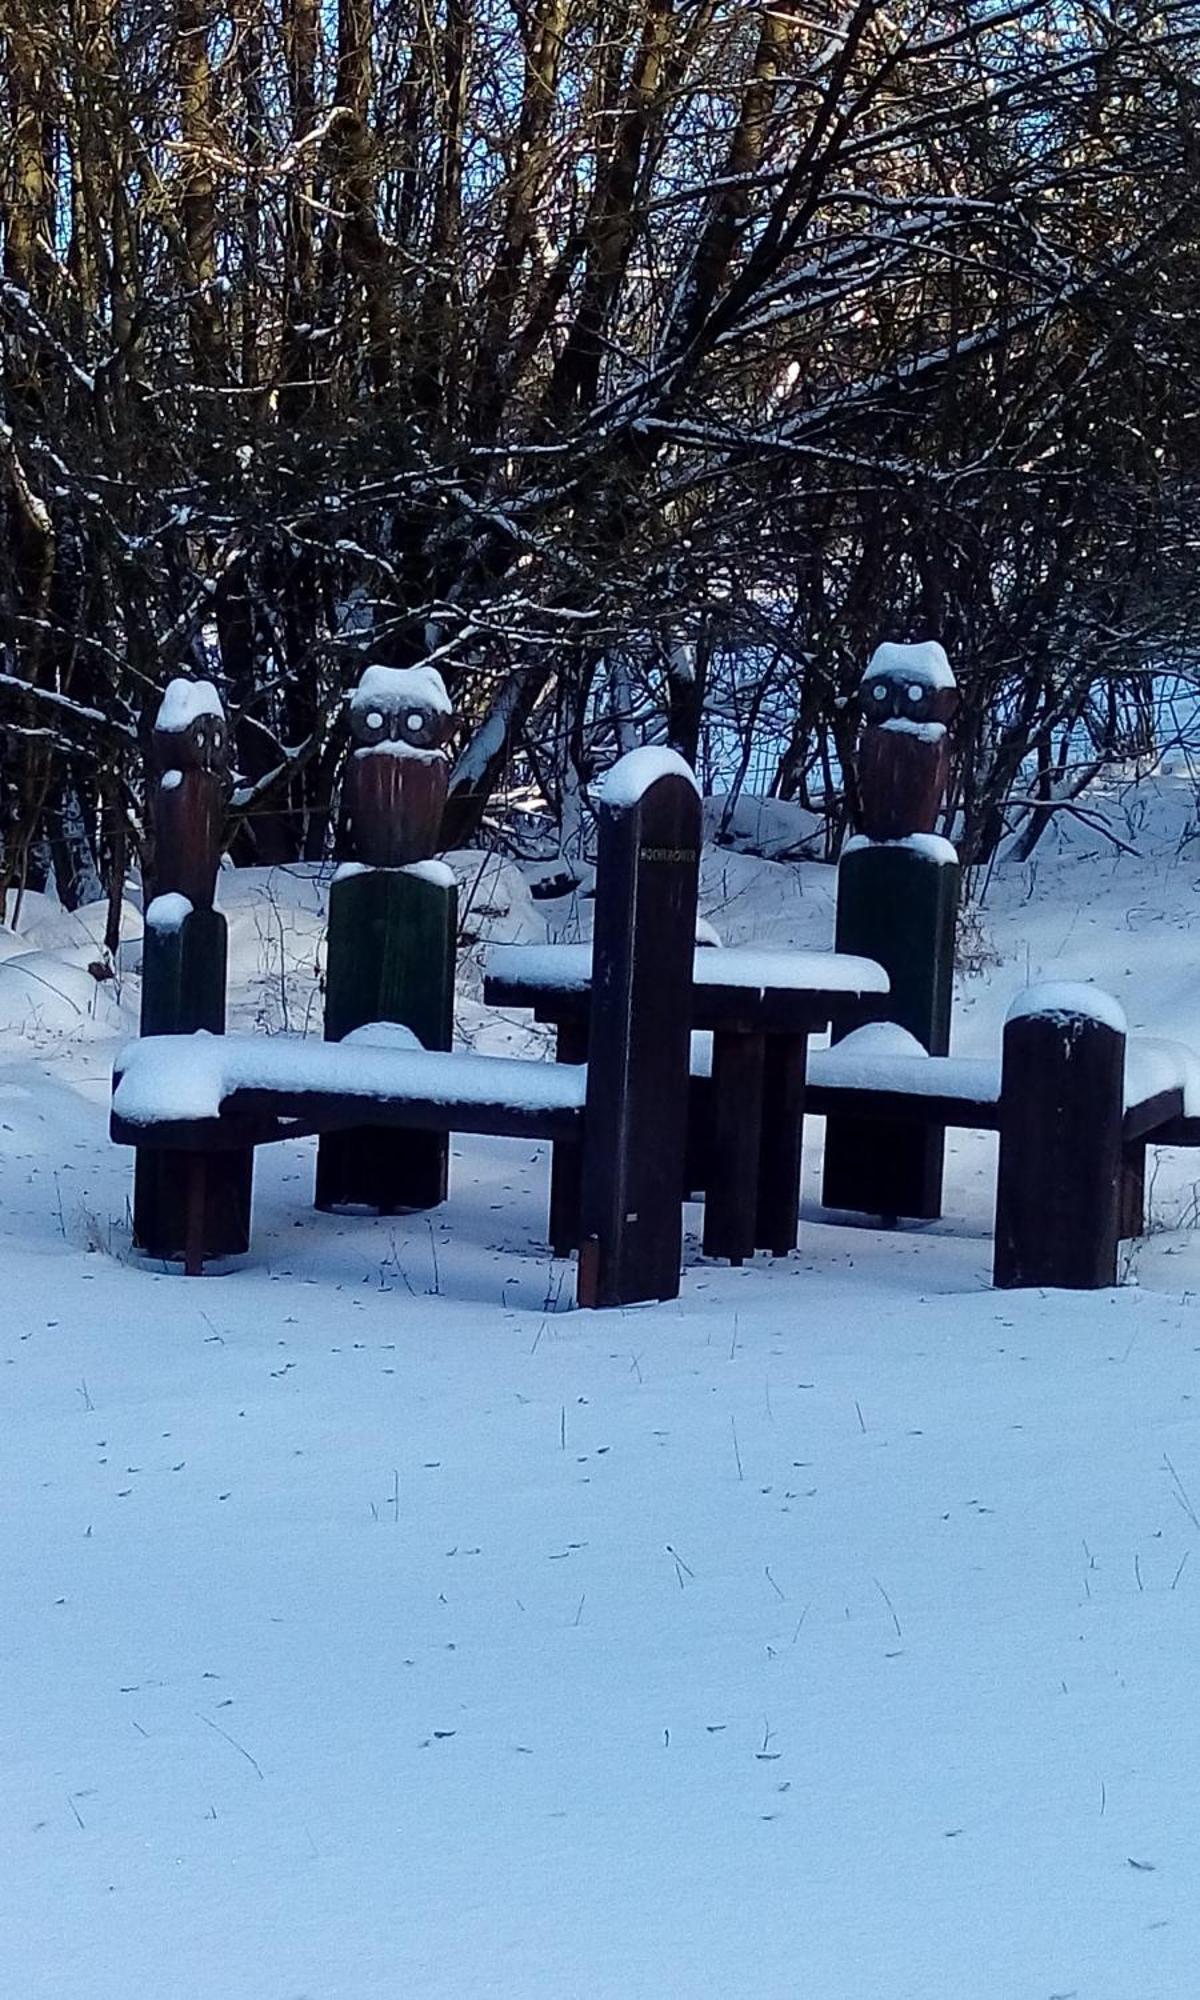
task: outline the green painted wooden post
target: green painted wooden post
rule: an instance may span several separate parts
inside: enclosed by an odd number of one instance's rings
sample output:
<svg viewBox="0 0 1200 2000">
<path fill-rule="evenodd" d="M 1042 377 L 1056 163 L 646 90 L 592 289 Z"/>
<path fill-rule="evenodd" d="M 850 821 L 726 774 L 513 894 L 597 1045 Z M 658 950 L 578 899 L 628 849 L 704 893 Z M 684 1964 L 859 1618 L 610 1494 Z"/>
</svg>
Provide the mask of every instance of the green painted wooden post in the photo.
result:
<svg viewBox="0 0 1200 2000">
<path fill-rule="evenodd" d="M 428 1050 L 448 1050 L 452 1045 L 458 896 L 451 872 L 441 863 L 421 862 L 407 868 L 348 868 L 334 880 L 330 901 L 324 1038 L 335 1041 L 373 1022 L 390 1022 L 409 1028 Z M 364 1128 L 323 1136 L 319 1144 L 315 1202 L 320 1209 L 363 1208 L 385 1214 L 434 1207 L 447 1197 L 449 1137 L 443 1134 Z"/>
<path fill-rule="evenodd" d="M 836 949 L 876 959 L 888 973 L 892 990 L 874 1006 L 873 1016 L 898 1024 L 916 1037 L 931 1055 L 948 1053 L 960 870 L 951 844 L 928 834 L 888 842 L 852 841 L 839 862 Z M 944 1130 L 919 1125 L 839 1116 L 827 1119 L 822 1199 L 824 1206 L 895 1218 L 933 1219 L 941 1215 Z"/>
</svg>

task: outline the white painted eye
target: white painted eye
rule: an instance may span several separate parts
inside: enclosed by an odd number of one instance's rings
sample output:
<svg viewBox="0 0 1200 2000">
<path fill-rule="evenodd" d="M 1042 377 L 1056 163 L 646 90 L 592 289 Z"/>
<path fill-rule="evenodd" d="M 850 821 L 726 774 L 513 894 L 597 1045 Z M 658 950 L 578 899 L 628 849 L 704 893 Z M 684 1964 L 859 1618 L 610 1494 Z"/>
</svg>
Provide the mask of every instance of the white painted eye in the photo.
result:
<svg viewBox="0 0 1200 2000">
<path fill-rule="evenodd" d="M 425 718 L 421 713 L 413 711 L 406 716 L 406 726 L 410 732 L 416 733 L 424 727 Z"/>
<path fill-rule="evenodd" d="M 885 685 L 881 684 L 877 684 L 872 691 L 874 700 L 880 702 L 886 699 L 888 691 Z"/>
<path fill-rule="evenodd" d="M 367 714 L 366 719 L 367 727 L 373 730 L 382 728 L 384 719 L 382 713 L 373 709 Z"/>
<path fill-rule="evenodd" d="M 910 684 L 907 689 L 908 698 L 915 703 L 923 698 L 924 690 L 919 684 Z"/>
</svg>

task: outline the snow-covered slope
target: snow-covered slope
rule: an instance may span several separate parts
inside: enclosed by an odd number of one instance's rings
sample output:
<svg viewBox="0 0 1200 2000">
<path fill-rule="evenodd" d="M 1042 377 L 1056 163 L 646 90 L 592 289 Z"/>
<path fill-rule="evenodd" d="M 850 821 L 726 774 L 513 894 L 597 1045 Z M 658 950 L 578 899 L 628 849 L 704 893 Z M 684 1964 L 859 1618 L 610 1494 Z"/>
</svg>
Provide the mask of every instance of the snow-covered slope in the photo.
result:
<svg viewBox="0 0 1200 2000">
<path fill-rule="evenodd" d="M 544 1250 L 545 1159 L 534 1146 L 456 1143 L 452 1202 L 437 1215 L 381 1221 L 315 1215 L 307 1146 L 261 1156 L 253 1256 L 233 1274 L 197 1284 L 135 1265 L 128 1253 L 129 1160 L 106 1142 L 110 1056 L 137 1019 L 137 912 L 116 979 L 98 988 L 85 968 L 104 926 L 32 901 L 0 944 L 1 1519 L 0 1877 L 7 1909 L 0 2000 L 386 2000 L 404 1996 L 969 2000 L 1191 2000 L 1198 1946 L 1195 1665 L 1200 1642 L 1200 1250 L 1188 1230 L 1157 1228 L 1113 1295 L 996 1295 L 987 1288 L 989 1141 L 955 1138 L 944 1224 L 890 1235 L 814 1221 L 820 1128 L 813 1129 L 802 1252 L 733 1272 L 691 1260 L 679 1303 L 625 1314 L 569 1313 L 570 1274 Z M 1104 807 L 1128 854 L 1080 824 L 1048 837 L 1031 869 L 996 869 L 969 945 L 982 970 L 959 981 L 956 1047 L 993 1051 L 1011 993 L 1029 979 L 1096 980 L 1117 994 L 1133 1025 L 1200 1045 L 1200 857 L 1190 785 L 1176 777 Z M 319 1028 L 323 887 L 317 870 L 222 876 L 233 938 L 232 1026 Z M 722 849 L 706 857 L 703 906 L 727 942 L 829 944 L 833 876 Z M 512 865 L 455 856 L 474 938 L 586 936 L 587 900 L 535 901 Z M 465 1041 L 501 1052 L 538 1053 L 540 1030 L 485 1016 L 469 964 L 459 1016 Z M 1163 1161 L 1152 1197 L 1160 1225 L 1194 1217 L 1200 1161 Z M 47 982 L 36 1014 L 15 999 L 37 976 Z"/>
</svg>

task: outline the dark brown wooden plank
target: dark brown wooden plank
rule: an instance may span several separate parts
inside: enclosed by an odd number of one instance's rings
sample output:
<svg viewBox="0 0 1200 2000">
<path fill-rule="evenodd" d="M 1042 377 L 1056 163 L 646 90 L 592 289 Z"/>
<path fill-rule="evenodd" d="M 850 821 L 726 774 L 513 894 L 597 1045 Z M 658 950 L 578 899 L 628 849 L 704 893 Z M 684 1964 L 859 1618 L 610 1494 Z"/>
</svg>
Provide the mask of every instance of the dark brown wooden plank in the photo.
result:
<svg viewBox="0 0 1200 2000">
<path fill-rule="evenodd" d="M 969 1099 L 954 1095 L 906 1093 L 902 1091 L 845 1087 L 809 1082 L 805 1095 L 805 1113 L 827 1116 L 831 1113 L 844 1113 L 858 1117 L 933 1126 L 943 1125 L 979 1130 L 999 1130 L 1000 1113 L 998 1103 Z"/>
<path fill-rule="evenodd" d="M 1129 1144 L 1153 1134 L 1156 1143 L 1161 1143 L 1158 1137 L 1159 1129 L 1170 1125 L 1183 1117 L 1183 1092 L 1181 1086 L 1159 1092 L 1125 1109 L 1122 1132 L 1123 1142 Z"/>
<path fill-rule="evenodd" d="M 756 1246 L 783 1257 L 796 1247 L 799 1217 L 803 1130 L 806 1090 L 807 1036 L 777 1036 L 766 1038 L 761 1103 L 761 1129 L 758 1171 Z"/>
</svg>

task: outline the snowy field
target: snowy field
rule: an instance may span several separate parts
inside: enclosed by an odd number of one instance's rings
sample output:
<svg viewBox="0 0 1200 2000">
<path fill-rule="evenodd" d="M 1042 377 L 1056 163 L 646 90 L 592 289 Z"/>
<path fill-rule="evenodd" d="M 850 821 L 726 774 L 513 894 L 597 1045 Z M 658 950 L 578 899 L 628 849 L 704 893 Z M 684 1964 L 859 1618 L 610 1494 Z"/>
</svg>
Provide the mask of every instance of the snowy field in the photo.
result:
<svg viewBox="0 0 1200 2000">
<path fill-rule="evenodd" d="M 693 1232 L 681 1300 L 624 1314 L 572 1312 L 572 1273 L 545 1251 L 545 1156 L 513 1141 L 456 1144 L 452 1202 L 435 1216 L 378 1221 L 314 1215 L 309 1145 L 260 1153 L 254 1253 L 237 1272 L 190 1284 L 129 1256 L 129 1159 L 105 1138 L 111 1057 L 136 1024 L 140 920 L 131 905 L 120 981 L 95 987 L 97 912 L 70 919 L 35 897 L 0 941 L 0 1437 L 0 1897 L 0 2000 L 394 2000 L 396 1996 L 930 2000 L 1192 2000 L 1200 1951 L 1200 1234 L 1195 1234 L 1200 1157 L 1164 1154 L 1153 1180 L 1151 1230 L 1114 1294 L 996 1294 L 988 1289 L 992 1140 L 954 1136 L 943 1224 L 889 1234 L 816 1220 L 820 1127 L 812 1125 L 802 1252 L 735 1272 L 702 1264 Z M 1200 1044 L 1200 857 L 1193 786 L 1181 774 L 1103 804 L 1127 853 L 1079 824 L 991 882 L 957 1003 L 957 1048 L 994 1053 L 1007 999 L 1030 978 L 1095 979 L 1120 997 L 1133 1025 Z M 318 1028 L 322 885 L 303 870 L 222 877 L 235 968 L 231 1026 Z M 728 943 L 830 944 L 833 874 L 720 850 L 706 857 L 704 907 Z M 531 899 L 518 873 L 456 857 L 473 934 L 503 940 L 578 935 L 584 909 Z M 459 1026 L 471 1045 L 537 1056 L 538 1031 L 485 1015 L 470 966 Z"/>
</svg>

